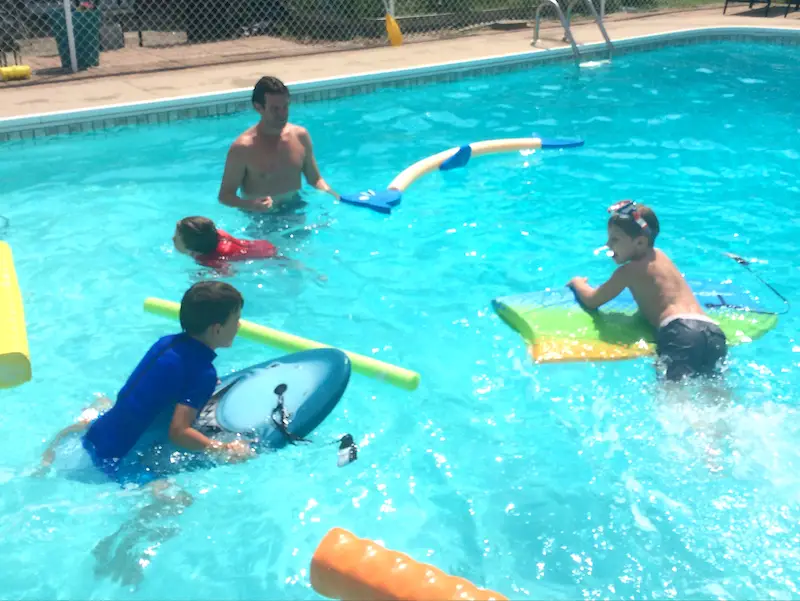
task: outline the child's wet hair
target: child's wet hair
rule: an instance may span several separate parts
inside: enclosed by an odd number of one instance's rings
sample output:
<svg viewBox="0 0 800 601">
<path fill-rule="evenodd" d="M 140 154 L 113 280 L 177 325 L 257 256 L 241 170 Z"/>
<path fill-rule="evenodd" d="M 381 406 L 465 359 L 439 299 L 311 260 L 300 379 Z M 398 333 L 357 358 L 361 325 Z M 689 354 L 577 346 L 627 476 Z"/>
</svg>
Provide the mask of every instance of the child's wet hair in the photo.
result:
<svg viewBox="0 0 800 601">
<path fill-rule="evenodd" d="M 654 247 L 654 242 L 660 231 L 660 227 L 658 219 L 653 210 L 646 206 L 639 204 L 636 207 L 642 219 L 647 223 L 649 234 L 640 227 L 636 220 L 616 214 L 612 215 L 609 219 L 608 224 L 616 226 L 626 234 L 632 238 L 642 236 L 646 236 L 650 247 Z"/>
<path fill-rule="evenodd" d="M 217 230 L 213 221 L 207 218 L 199 216 L 191 216 L 180 220 L 177 225 L 178 232 L 187 250 L 201 254 L 205 254 L 213 252 L 217 247 L 219 239 Z"/>
<path fill-rule="evenodd" d="M 179 316 L 182 329 L 190 335 L 201 335 L 212 325 L 226 323 L 235 312 L 243 308 L 244 302 L 243 298 L 238 290 L 229 284 L 217 281 L 203 281 L 195 284 L 188 289 L 182 298 Z"/>
</svg>

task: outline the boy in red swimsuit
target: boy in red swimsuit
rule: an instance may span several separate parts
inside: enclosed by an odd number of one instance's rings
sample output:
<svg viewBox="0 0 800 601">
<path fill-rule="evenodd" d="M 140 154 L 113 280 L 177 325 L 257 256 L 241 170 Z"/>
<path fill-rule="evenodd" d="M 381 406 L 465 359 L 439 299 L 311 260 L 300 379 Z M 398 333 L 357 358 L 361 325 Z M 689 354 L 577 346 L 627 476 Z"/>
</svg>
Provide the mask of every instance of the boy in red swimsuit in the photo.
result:
<svg viewBox="0 0 800 601">
<path fill-rule="evenodd" d="M 290 260 L 278 253 L 277 247 L 265 240 L 249 240 L 236 238 L 216 227 L 213 221 L 205 217 L 193 216 L 178 221 L 173 237 L 174 246 L 178 252 L 192 256 L 200 265 L 212 268 L 225 275 L 230 275 L 230 262 L 260 259 L 283 259 L 301 269 L 312 271 L 297 261 Z M 323 281 L 326 276 L 319 276 Z"/>
</svg>

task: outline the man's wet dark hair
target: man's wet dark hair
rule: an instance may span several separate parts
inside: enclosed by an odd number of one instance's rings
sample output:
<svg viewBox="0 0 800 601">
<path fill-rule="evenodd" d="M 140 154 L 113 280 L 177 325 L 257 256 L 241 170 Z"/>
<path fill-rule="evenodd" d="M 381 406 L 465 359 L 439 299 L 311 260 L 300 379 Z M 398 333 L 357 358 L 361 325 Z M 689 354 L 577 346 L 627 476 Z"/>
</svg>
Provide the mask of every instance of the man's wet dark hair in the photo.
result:
<svg viewBox="0 0 800 601">
<path fill-rule="evenodd" d="M 252 103 L 265 106 L 265 96 L 269 94 L 272 95 L 289 95 L 289 91 L 285 84 L 276 77 L 268 76 L 264 76 L 258 80 L 254 87 L 252 97 Z"/>
</svg>

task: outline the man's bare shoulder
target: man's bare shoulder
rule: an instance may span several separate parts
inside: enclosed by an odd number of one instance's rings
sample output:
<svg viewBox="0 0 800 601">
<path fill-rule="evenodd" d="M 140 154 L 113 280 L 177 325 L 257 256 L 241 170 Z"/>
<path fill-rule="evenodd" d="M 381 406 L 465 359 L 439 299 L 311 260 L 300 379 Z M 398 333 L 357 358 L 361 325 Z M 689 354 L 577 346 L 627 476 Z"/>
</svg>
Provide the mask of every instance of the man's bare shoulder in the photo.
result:
<svg viewBox="0 0 800 601">
<path fill-rule="evenodd" d="M 254 146 L 257 133 L 256 127 L 251 127 L 246 130 L 237 137 L 230 146 L 231 151 L 246 149 L 248 149 Z"/>
<path fill-rule="evenodd" d="M 305 144 L 310 138 L 309 132 L 306 128 L 299 125 L 293 124 L 289 123 L 291 124 L 287 124 L 286 129 L 287 134 L 292 138 L 300 141 Z"/>
</svg>

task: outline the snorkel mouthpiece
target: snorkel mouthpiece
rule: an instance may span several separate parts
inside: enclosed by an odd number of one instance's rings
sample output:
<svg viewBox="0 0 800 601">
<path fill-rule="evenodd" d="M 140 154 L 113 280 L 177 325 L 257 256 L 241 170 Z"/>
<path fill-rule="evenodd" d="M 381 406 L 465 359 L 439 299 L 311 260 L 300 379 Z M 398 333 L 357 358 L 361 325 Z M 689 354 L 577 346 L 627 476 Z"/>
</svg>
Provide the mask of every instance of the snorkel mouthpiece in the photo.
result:
<svg viewBox="0 0 800 601">
<path fill-rule="evenodd" d="M 615 254 L 606 244 L 597 248 L 593 252 L 594 256 L 598 256 L 600 253 L 605 252 L 606 257 L 613 258 Z"/>
</svg>

